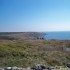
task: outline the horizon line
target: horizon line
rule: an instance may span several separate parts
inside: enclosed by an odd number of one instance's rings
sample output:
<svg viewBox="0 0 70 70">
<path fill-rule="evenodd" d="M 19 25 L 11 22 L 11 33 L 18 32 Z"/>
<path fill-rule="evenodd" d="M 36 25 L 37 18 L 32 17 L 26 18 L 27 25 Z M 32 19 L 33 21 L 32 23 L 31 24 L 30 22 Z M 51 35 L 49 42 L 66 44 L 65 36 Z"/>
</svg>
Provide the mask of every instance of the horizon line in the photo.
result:
<svg viewBox="0 0 70 70">
<path fill-rule="evenodd" d="M 70 31 L 4 31 L 0 32 L 1 33 L 10 33 L 8 32 L 13 33 L 20 32 L 18 33 L 29 32 L 70 32 Z"/>
</svg>

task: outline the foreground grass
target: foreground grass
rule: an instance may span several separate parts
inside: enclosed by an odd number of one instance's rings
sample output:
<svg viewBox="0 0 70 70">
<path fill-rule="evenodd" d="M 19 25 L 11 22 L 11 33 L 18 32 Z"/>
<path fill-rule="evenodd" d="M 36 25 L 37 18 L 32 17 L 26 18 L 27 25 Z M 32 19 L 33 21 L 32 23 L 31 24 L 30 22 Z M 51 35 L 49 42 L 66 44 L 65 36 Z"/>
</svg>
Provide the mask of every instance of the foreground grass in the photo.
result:
<svg viewBox="0 0 70 70">
<path fill-rule="evenodd" d="M 0 65 L 1 67 L 8 66 L 23 66 L 21 67 L 33 66 L 35 64 L 39 64 L 39 63 L 47 65 L 45 66 L 51 65 L 63 65 L 63 66 L 70 62 L 70 52 L 61 51 L 61 49 L 60 48 L 63 47 L 70 47 L 70 41 L 65 41 L 53 40 L 49 41 L 41 40 L 16 40 L 14 41 L 1 41 L 0 44 Z M 52 50 L 48 50 L 46 49 L 48 48 L 50 47 L 50 49 L 53 47 L 60 47 L 59 49 L 59 51 L 56 51 L 56 49 L 51 51 Z"/>
</svg>

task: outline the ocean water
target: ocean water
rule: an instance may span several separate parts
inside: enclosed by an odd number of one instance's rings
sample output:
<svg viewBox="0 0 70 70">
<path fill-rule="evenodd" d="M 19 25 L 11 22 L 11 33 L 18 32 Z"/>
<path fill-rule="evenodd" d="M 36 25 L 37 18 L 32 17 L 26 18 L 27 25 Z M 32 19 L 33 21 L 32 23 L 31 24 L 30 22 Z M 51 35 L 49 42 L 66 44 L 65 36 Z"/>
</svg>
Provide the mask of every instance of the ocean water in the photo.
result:
<svg viewBox="0 0 70 70">
<path fill-rule="evenodd" d="M 45 39 L 48 40 L 54 39 L 59 40 L 70 40 L 70 32 L 45 32 L 46 36 L 45 34 Z"/>
</svg>

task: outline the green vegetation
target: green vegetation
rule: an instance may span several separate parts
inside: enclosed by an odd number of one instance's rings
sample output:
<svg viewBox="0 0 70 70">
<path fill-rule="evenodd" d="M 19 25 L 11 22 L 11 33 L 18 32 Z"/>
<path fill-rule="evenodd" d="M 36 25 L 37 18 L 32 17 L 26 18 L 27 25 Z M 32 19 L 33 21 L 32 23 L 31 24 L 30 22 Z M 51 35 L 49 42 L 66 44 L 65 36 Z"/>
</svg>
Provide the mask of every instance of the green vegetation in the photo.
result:
<svg viewBox="0 0 70 70">
<path fill-rule="evenodd" d="M 43 40 L 14 40 L 16 41 L 10 40 L 1 40 L 0 43 L 0 64 L 1 68 L 3 66 L 23 66 L 21 67 L 33 66 L 35 64 L 41 63 L 47 65 L 63 65 L 63 66 L 70 62 L 70 52 L 67 52 L 62 49 L 62 48 L 67 47 L 69 47 L 70 43 L 70 41 L 65 41 L 53 40 L 49 41 Z M 55 48 L 53 49 L 55 50 L 50 51 L 52 50 L 48 50 L 48 48 L 51 49 Z M 59 50 L 57 52 L 56 48 L 58 48 L 59 46 Z"/>
<path fill-rule="evenodd" d="M 67 64 L 68 63 L 70 63 L 70 51 L 67 51 L 64 49 L 69 48 L 70 48 L 70 40 L 63 41 L 55 40 L 44 40 L 44 35 L 43 33 L 31 32 L 21 32 L 17 33 L 19 32 L 12 32 L 14 33 L 7 32 L 9 33 L 5 32 L 7 33 L 0 33 L 0 65 L 1 67 L 8 66 L 21 66 L 23 67 L 32 66 L 36 64 L 44 64 L 48 66 L 49 65 L 63 65 L 63 66 Z"/>
</svg>

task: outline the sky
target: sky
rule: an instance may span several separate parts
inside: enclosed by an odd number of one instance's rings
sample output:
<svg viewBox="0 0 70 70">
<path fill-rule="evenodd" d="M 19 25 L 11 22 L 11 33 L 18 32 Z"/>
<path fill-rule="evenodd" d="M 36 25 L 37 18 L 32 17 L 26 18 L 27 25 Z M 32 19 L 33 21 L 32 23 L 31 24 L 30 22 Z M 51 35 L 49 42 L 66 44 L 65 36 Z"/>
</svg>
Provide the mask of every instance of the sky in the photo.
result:
<svg viewBox="0 0 70 70">
<path fill-rule="evenodd" d="M 0 0 L 0 32 L 40 32 L 55 31 L 70 31 L 70 0 Z"/>
</svg>

